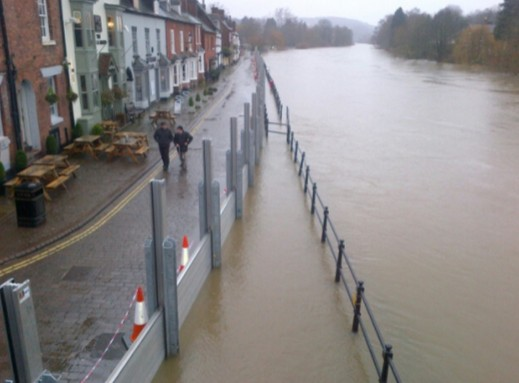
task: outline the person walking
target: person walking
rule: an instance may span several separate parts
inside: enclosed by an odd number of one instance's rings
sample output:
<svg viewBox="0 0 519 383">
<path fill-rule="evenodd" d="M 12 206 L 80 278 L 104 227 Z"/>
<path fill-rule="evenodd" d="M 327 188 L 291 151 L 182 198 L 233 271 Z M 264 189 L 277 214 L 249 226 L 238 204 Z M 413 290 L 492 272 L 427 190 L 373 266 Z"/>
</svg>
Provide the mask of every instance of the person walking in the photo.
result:
<svg viewBox="0 0 519 383">
<path fill-rule="evenodd" d="M 156 130 L 153 137 L 158 144 L 161 157 L 163 164 L 163 170 L 168 171 L 170 159 L 169 154 L 171 142 L 173 142 L 174 137 L 171 131 L 168 127 L 165 122 L 161 122 L 158 129 Z"/>
<path fill-rule="evenodd" d="M 184 130 L 182 126 L 179 125 L 176 130 L 176 132 L 173 138 L 173 141 L 179 154 L 181 162 L 181 167 L 186 170 L 186 153 L 188 150 L 188 146 L 193 139 L 192 135 L 188 132 Z"/>
</svg>

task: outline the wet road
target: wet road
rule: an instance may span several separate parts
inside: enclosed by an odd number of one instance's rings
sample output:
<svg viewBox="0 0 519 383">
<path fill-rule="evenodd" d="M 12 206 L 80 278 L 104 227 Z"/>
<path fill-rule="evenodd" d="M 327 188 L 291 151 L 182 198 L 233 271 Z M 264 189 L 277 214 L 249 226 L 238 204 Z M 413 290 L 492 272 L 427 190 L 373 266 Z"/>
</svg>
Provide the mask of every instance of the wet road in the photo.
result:
<svg viewBox="0 0 519 383">
<path fill-rule="evenodd" d="M 90 370 L 127 310 L 136 286 L 145 282 L 143 244 L 151 234 L 150 224 L 151 220 L 149 188 L 144 186 L 115 216 L 98 220 L 90 235 L 38 263 L 17 271 L 8 276 L 18 281 L 30 279 L 36 311 L 45 368 L 57 374 L 62 374 L 61 382 L 79 382 Z M 181 172 L 176 157 L 165 177 L 167 188 L 167 233 L 179 241 L 185 234 L 189 236 L 191 244 L 198 240 L 198 184 L 202 179 L 202 138 L 211 138 L 213 151 L 213 176 L 220 182 L 221 190 L 225 189 L 225 152 L 229 147 L 229 135 L 230 117 L 243 116 L 243 104 L 250 101 L 255 88 L 248 59 L 244 59 L 234 68 L 233 73 L 219 82 L 219 92 L 225 92 L 225 97 L 214 105 L 208 106 L 203 119 L 194 128 L 194 140 L 188 155 L 188 172 Z M 108 353 L 89 381 L 102 381 L 107 377 L 124 351 L 120 342 L 115 342 L 118 346 Z M 9 378 L 4 357 L 0 374 L 0 380 Z M 5 356 L 4 332 L 2 327 L 0 349 Z M 121 330 L 126 333 L 131 332 L 131 319 Z M 162 171 L 156 170 L 157 177 L 162 177 Z M 244 126 L 241 118 L 239 127 Z"/>
</svg>

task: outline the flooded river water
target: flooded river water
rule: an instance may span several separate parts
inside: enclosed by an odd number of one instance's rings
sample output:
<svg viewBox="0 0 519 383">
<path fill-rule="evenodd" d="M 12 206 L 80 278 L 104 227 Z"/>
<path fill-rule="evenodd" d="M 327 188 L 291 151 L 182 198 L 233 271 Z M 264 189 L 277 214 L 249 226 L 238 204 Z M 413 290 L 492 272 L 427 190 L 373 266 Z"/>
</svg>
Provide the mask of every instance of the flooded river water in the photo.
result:
<svg viewBox="0 0 519 383">
<path fill-rule="evenodd" d="M 468 71 L 449 65 L 395 59 L 370 46 L 358 45 L 352 48 L 307 50 L 270 53 L 264 57 L 285 105 L 289 105 L 291 124 L 339 234 L 346 240 L 346 250 L 360 278 L 365 281 L 366 291 L 386 340 L 393 344 L 396 364 L 405 382 L 514 382 L 519 378 L 519 296 L 519 176 L 519 79 L 506 75 Z M 316 238 L 305 240 L 315 229 L 308 221 L 296 180 L 281 143 L 282 135 L 270 139 L 258 187 L 246 200 L 253 212 L 237 225 L 225 247 L 224 267 L 212 275 L 194 311 L 188 325 L 183 328 L 182 356 L 161 372 L 180 381 L 209 381 L 198 375 L 202 365 L 207 367 L 205 378 L 215 375 L 214 381 L 240 382 L 249 381 L 339 381 L 372 382 L 363 344 L 351 340 L 345 304 L 330 281 L 330 261 Z M 283 370 L 273 361 L 286 360 Z M 278 375 L 269 375 L 274 364 Z M 217 375 L 228 367 L 229 375 Z M 253 256 L 239 256 L 252 250 Z"/>
</svg>

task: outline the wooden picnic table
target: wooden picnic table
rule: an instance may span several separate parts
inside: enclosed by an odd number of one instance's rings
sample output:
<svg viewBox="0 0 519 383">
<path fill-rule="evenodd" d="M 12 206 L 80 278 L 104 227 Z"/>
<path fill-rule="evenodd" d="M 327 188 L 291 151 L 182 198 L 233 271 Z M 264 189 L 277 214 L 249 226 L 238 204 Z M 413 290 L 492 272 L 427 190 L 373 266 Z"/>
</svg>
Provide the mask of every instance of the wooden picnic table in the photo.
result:
<svg viewBox="0 0 519 383">
<path fill-rule="evenodd" d="M 130 131 L 127 131 L 123 132 L 119 132 L 115 134 L 115 138 L 118 139 L 127 137 L 131 137 L 135 138 L 139 141 L 140 145 L 149 145 L 147 133 L 141 132 Z"/>
<path fill-rule="evenodd" d="M 140 141 L 136 137 L 132 137 L 126 136 L 127 137 L 122 137 L 115 139 L 112 143 L 116 149 L 112 151 L 112 156 L 130 157 L 133 161 L 137 163 L 139 162 L 136 156 L 138 150 L 142 145 Z"/>
<path fill-rule="evenodd" d="M 45 155 L 45 156 L 35 161 L 34 164 L 39 165 L 53 165 L 57 167 L 58 168 L 65 168 L 70 166 L 67 155 Z"/>
<path fill-rule="evenodd" d="M 102 145 L 101 140 L 101 135 L 84 135 L 74 140 L 74 152 L 86 153 L 92 156 L 93 158 L 98 159 L 95 152 L 97 147 Z"/>
<path fill-rule="evenodd" d="M 106 135 L 107 135 L 112 139 L 119 129 L 119 125 L 118 121 L 110 120 L 103 120 L 101 123 L 102 126 Z"/>
<path fill-rule="evenodd" d="M 156 110 L 154 113 L 149 116 L 150 120 L 155 124 L 157 124 L 160 120 L 164 120 L 169 121 L 173 129 L 175 126 L 175 117 L 173 113 L 172 113 L 168 110 Z"/>
<path fill-rule="evenodd" d="M 21 182 L 35 182 L 40 183 L 44 186 L 43 190 L 44 196 L 47 200 L 51 200 L 45 186 L 50 184 L 54 181 L 59 179 L 60 177 L 56 169 L 55 165 L 46 165 L 32 165 L 17 173 L 17 177 L 23 181 Z M 65 187 L 62 181 L 61 184 Z"/>
</svg>

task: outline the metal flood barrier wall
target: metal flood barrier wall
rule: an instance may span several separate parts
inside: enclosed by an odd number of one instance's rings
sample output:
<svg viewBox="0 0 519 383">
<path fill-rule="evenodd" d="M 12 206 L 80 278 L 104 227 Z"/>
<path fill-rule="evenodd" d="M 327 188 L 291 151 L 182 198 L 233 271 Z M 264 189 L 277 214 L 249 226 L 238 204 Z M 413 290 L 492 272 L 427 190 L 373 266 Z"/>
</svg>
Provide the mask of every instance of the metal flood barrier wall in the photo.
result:
<svg viewBox="0 0 519 383">
<path fill-rule="evenodd" d="M 249 188 L 254 185 L 254 168 L 259 165 L 259 159 L 265 128 L 264 114 L 265 76 L 263 65 L 259 65 L 257 91 L 252 96 L 252 104 L 244 103 L 244 128 L 241 132 L 241 146 L 238 151 L 236 118 L 231 118 L 231 148 L 227 153 L 227 185 L 221 209 L 220 201 L 219 185 L 212 180 L 210 159 L 206 161 L 206 156 L 210 158 L 210 146 L 204 139 L 204 181 L 199 185 L 200 205 L 200 227 L 201 239 L 194 250 L 185 268 L 176 278 L 176 300 L 177 332 L 182 325 L 212 269 L 220 266 L 221 245 L 228 236 L 236 219 L 242 218 L 243 210 L 243 199 Z M 168 323 L 167 304 L 159 304 L 146 325 L 143 331 L 130 347 L 123 358 L 106 381 L 109 382 L 150 382 L 165 358 L 178 352 L 178 339 L 168 340 Z M 145 245 L 146 252 L 153 252 L 152 240 Z M 147 281 L 148 292 L 154 284 Z M 153 300 L 162 293 L 158 291 L 154 294 Z M 152 272 L 148 270 L 147 264 L 147 280 Z M 210 217 L 213 210 L 214 216 Z M 213 198 L 208 197 L 212 193 Z"/>
</svg>

